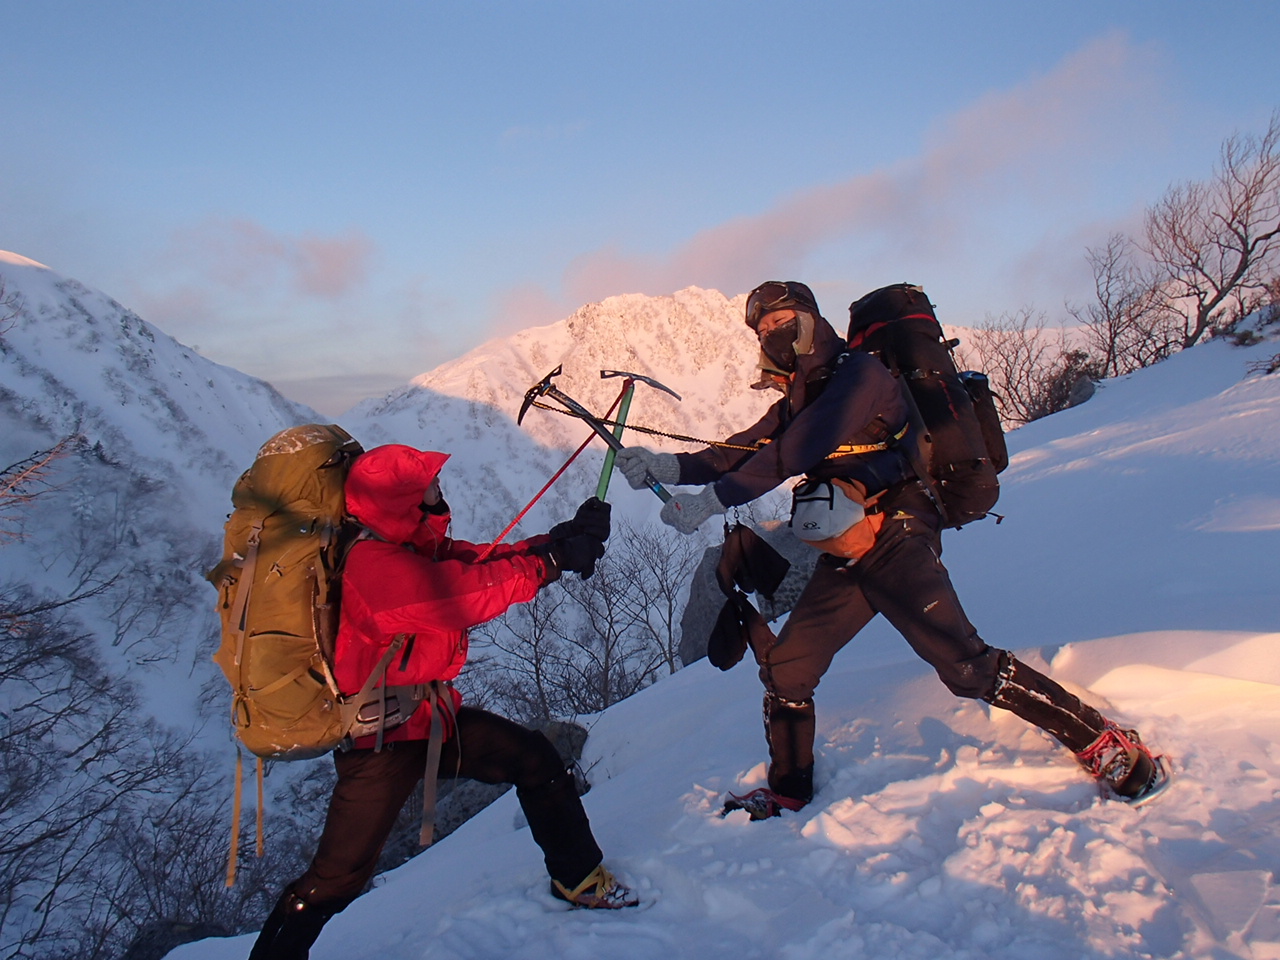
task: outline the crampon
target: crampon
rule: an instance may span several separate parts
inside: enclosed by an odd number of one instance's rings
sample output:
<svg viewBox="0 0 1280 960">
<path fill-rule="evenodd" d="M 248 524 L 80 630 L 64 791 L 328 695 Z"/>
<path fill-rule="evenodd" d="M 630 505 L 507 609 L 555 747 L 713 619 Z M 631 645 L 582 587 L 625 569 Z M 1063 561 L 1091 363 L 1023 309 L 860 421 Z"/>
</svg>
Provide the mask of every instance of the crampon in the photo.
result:
<svg viewBox="0 0 1280 960">
<path fill-rule="evenodd" d="M 627 887 L 619 882 L 603 865 L 599 865 L 572 890 L 555 880 L 551 880 L 551 892 L 554 897 L 565 901 L 576 907 L 591 909 L 618 909 L 637 906 L 639 898 Z"/>
<path fill-rule="evenodd" d="M 1133 806 L 1139 806 L 1153 800 L 1167 789 L 1171 779 L 1169 764 L 1163 755 L 1152 753 L 1142 742 L 1137 730 L 1121 728 L 1109 719 L 1103 731 L 1096 740 L 1076 756 L 1082 767 L 1097 780 L 1103 796 L 1118 799 Z"/>
<path fill-rule="evenodd" d="M 781 795 L 767 788 L 758 788 L 743 795 L 727 794 L 721 814 L 722 817 L 735 810 L 745 810 L 753 821 L 780 816 L 783 810 L 798 811 L 806 805 L 805 801 Z"/>
</svg>

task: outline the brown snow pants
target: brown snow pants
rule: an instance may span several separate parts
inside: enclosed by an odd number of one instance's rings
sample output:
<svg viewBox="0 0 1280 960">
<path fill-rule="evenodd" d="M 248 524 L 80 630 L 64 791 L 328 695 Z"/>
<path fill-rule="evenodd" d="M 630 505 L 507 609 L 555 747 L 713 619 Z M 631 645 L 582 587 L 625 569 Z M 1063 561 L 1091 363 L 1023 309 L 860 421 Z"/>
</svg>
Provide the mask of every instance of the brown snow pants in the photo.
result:
<svg viewBox="0 0 1280 960">
<path fill-rule="evenodd" d="M 887 520 L 874 548 L 855 564 L 824 553 L 773 647 L 765 655 L 759 672 L 765 687 L 765 727 L 770 750 L 769 783 L 774 791 L 808 801 L 812 791 L 814 721 L 812 695 L 835 656 L 877 613 L 883 614 L 956 696 L 986 700 L 1036 725 L 1073 751 L 1082 750 L 1103 731 L 1104 717 L 1051 679 L 983 641 L 965 614 L 942 561 L 938 515 L 922 489 L 910 486 L 886 505 Z"/>
<path fill-rule="evenodd" d="M 535 842 L 542 848 L 549 876 L 573 888 L 601 862 L 602 854 L 594 839 L 572 775 L 547 737 L 490 712 L 463 706 L 458 712 L 456 734 L 443 744 L 439 773 L 442 778 L 464 777 L 486 783 L 513 783 Z M 291 886 L 294 893 L 309 904 L 336 913 L 358 896 L 372 877 L 379 856 L 399 812 L 425 771 L 428 742 L 415 740 L 387 743 L 379 753 L 367 748 L 333 754 L 338 775 L 318 849 L 309 870 Z"/>
</svg>

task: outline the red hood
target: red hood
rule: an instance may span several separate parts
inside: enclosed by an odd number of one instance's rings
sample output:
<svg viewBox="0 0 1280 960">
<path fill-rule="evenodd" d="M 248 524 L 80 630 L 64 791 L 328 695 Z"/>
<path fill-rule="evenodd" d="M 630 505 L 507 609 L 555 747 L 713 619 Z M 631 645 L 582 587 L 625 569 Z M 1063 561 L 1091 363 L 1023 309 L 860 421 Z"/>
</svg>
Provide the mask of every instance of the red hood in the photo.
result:
<svg viewBox="0 0 1280 960">
<path fill-rule="evenodd" d="M 391 444 L 375 448 L 359 456 L 353 464 L 345 484 L 346 509 L 350 514 L 384 540 L 397 545 L 409 541 L 422 521 L 421 503 L 424 493 L 440 472 L 450 454 L 428 451 L 421 451 L 405 445 Z"/>
</svg>

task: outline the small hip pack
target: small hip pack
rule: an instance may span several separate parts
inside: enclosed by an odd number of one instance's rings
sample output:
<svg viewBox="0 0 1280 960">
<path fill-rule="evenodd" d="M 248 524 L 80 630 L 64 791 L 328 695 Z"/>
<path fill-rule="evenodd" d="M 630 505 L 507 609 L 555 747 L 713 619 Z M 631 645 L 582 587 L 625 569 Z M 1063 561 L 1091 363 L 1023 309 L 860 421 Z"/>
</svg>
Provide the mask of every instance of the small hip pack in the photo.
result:
<svg viewBox="0 0 1280 960">
<path fill-rule="evenodd" d="M 796 537 L 823 552 L 851 559 L 860 559 L 873 547 L 884 521 L 883 513 L 876 512 L 868 513 L 865 491 L 859 484 L 841 479 L 822 480 L 805 478 L 794 488 L 789 526 Z"/>
</svg>

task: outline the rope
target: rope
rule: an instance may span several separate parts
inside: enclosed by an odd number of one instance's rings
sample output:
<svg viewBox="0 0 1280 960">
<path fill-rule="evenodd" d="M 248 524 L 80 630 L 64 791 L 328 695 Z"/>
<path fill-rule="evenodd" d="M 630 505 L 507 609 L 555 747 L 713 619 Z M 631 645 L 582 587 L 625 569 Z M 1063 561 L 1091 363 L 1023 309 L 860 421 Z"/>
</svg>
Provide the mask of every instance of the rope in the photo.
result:
<svg viewBox="0 0 1280 960">
<path fill-rule="evenodd" d="M 709 440 L 667 432 L 634 424 L 625 424 L 626 430 L 683 442 L 693 443 L 720 448 L 756 452 L 762 449 L 771 442 L 771 438 L 764 438 L 752 445 L 736 444 L 725 441 Z M 832 459 L 851 455 L 875 452 L 888 449 L 890 440 L 878 443 L 854 445 L 850 444 L 841 445 L 824 459 Z M 532 405 L 541 409 L 549 410 L 578 419 L 582 416 L 570 410 L 536 401 Z M 618 427 L 623 425 L 607 417 L 614 411 L 611 406 L 609 413 L 598 421 L 606 426 Z M 907 424 L 890 439 L 899 442 L 907 433 Z"/>
</svg>

